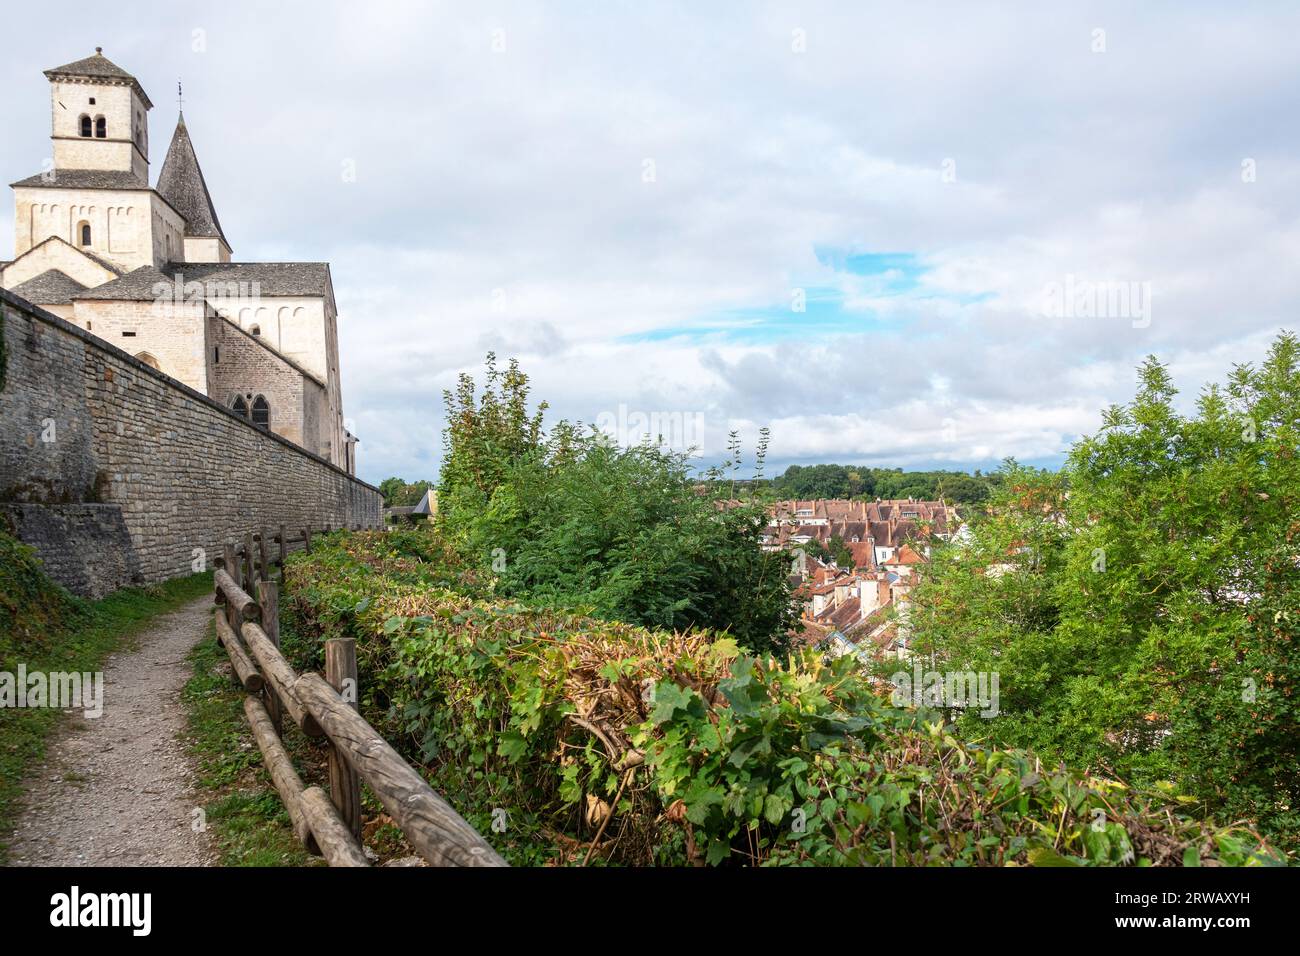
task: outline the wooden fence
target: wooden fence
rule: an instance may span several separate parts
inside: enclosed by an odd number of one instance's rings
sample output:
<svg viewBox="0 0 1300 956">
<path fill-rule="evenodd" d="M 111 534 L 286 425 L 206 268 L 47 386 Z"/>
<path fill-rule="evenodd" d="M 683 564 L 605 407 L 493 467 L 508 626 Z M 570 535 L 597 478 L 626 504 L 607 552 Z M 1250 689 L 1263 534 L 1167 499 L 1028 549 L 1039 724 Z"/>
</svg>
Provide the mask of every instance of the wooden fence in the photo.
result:
<svg viewBox="0 0 1300 956">
<path fill-rule="evenodd" d="M 243 707 L 268 771 L 287 810 L 297 839 L 311 852 L 322 855 L 331 866 L 369 866 L 360 841 L 362 820 L 360 784 L 363 779 L 419 855 L 434 866 L 507 866 L 482 836 L 460 817 L 359 713 L 355 643 L 351 638 L 325 641 L 325 675 L 295 672 L 279 650 L 279 585 L 272 576 L 290 551 L 311 549 L 312 529 L 290 536 L 282 524 L 276 533 L 246 534 L 242 545 L 227 544 L 215 570 L 216 634 L 228 654 L 236 678 L 248 694 Z M 329 795 L 318 787 L 304 787 L 281 740 L 285 714 L 309 737 L 322 738 L 328 749 Z"/>
</svg>

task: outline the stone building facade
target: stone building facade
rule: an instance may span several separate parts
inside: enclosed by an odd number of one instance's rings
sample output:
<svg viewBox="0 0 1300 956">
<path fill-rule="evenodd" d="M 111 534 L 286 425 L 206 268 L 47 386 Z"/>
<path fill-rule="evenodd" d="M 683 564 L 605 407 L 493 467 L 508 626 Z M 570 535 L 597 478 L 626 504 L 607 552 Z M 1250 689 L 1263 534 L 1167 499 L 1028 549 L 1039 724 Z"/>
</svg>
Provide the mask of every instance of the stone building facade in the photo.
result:
<svg viewBox="0 0 1300 956">
<path fill-rule="evenodd" d="M 150 187 L 148 114 L 153 106 L 138 80 L 97 51 L 93 56 L 46 71 L 51 91 L 53 166 L 12 184 L 15 203 L 15 259 L 0 263 L 0 286 L 64 319 L 353 475 L 356 440 L 345 428 L 339 374 L 337 311 L 328 263 L 235 262 L 205 182 L 184 117 L 180 115 L 156 185 Z"/>
<path fill-rule="evenodd" d="M 223 544 L 260 529 L 379 528 L 382 498 L 378 490 L 277 433 L 260 428 L 228 406 L 184 384 L 85 329 L 0 290 L 0 528 L 35 547 L 51 576 L 76 592 L 96 597 L 123 585 L 153 582 L 195 571 L 219 554 Z M 311 380 L 287 366 L 266 372 L 267 380 Z M 221 334 L 251 340 L 252 336 L 226 323 Z M 290 391 L 273 389 L 278 401 L 293 404 Z"/>
</svg>

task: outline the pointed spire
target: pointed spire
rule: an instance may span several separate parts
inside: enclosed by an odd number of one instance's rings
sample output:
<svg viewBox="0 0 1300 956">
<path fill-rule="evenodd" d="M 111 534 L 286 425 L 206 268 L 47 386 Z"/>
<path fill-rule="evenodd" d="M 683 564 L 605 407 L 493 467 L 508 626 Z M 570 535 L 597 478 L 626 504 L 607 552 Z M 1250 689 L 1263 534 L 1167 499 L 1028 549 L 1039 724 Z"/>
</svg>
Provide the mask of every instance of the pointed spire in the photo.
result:
<svg viewBox="0 0 1300 956">
<path fill-rule="evenodd" d="M 185 236 L 200 238 L 219 238 L 229 247 L 221 227 L 183 118 L 180 117 L 165 159 L 157 186 L 158 193 L 183 215 L 186 221 Z"/>
</svg>

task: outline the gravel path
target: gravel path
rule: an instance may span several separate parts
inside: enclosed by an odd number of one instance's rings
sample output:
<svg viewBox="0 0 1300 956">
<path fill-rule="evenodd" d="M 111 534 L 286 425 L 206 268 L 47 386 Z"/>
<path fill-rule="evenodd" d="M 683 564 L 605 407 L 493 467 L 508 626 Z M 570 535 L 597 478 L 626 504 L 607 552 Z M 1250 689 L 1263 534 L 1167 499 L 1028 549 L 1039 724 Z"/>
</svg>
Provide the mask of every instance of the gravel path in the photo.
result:
<svg viewBox="0 0 1300 956">
<path fill-rule="evenodd" d="M 193 791 L 194 774 L 181 739 L 186 722 L 179 694 L 192 671 L 186 659 L 190 649 L 204 637 L 212 605 L 210 595 L 161 617 L 136 637 L 138 650 L 115 653 L 104 664 L 104 713 L 94 720 L 70 714 L 49 744 L 46 764 L 27 785 L 22 813 L 11 846 L 10 865 L 59 866 L 213 865 L 215 858 L 206 836 L 192 831 L 193 812 L 200 804 Z"/>
</svg>

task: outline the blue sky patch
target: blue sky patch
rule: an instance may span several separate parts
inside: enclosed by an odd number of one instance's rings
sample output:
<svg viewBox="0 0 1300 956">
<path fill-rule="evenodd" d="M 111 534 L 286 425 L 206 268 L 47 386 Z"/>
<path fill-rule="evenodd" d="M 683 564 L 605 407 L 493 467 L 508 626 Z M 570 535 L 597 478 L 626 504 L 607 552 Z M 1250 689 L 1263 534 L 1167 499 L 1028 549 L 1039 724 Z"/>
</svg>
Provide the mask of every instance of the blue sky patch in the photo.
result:
<svg viewBox="0 0 1300 956">
<path fill-rule="evenodd" d="M 695 321 L 624 336 L 617 340 L 623 343 L 682 341 L 689 344 L 730 343 L 761 346 L 792 338 L 823 337 L 878 331 L 901 331 L 909 325 L 906 309 L 885 317 L 875 310 L 846 306 L 845 286 L 856 287 L 856 295 L 877 298 L 895 298 L 923 303 L 941 300 L 966 306 L 983 300 L 989 295 L 947 294 L 921 290 L 922 277 L 930 270 L 914 252 L 855 253 L 821 246 L 814 251 L 818 262 L 835 272 L 872 281 L 846 282 L 844 286 L 814 285 L 802 287 L 802 303 L 796 303 L 796 289 L 792 289 L 789 303 L 718 311 Z"/>
</svg>

